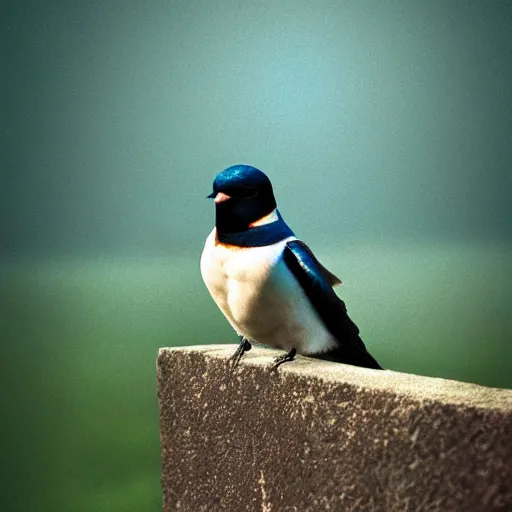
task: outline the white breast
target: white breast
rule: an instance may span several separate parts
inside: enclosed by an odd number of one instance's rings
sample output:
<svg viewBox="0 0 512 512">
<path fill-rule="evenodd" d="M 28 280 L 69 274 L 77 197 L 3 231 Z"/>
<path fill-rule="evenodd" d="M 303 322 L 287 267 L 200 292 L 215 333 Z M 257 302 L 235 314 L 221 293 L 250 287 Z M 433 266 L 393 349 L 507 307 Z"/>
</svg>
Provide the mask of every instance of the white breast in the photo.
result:
<svg viewBox="0 0 512 512">
<path fill-rule="evenodd" d="M 213 298 L 236 332 L 254 342 L 288 350 L 294 348 L 300 353 L 317 353 L 326 351 L 335 346 L 336 342 L 326 329 L 293 275 L 288 269 L 282 258 L 282 254 L 287 241 L 296 238 L 291 237 L 270 246 L 245 248 L 224 245 L 217 242 L 215 228 L 207 238 L 201 258 L 201 271 L 203 279 Z"/>
</svg>

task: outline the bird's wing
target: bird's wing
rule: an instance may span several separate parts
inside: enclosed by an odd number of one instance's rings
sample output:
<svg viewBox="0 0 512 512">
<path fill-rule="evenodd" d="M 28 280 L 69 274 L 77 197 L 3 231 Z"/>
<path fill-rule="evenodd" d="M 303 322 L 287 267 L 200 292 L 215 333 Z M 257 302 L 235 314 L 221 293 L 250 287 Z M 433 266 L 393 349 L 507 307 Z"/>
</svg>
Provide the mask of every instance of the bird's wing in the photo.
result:
<svg viewBox="0 0 512 512">
<path fill-rule="evenodd" d="M 332 287 L 343 284 L 342 282 L 337 276 L 332 273 L 319 262 L 307 245 L 303 241 L 299 240 L 294 240 L 293 242 L 294 246 L 300 247 L 303 251 L 307 253 L 309 258 L 311 259 L 320 270 L 322 274 L 326 279 Z"/>
<path fill-rule="evenodd" d="M 372 368 L 382 368 L 368 352 L 359 335 L 359 330 L 355 323 L 349 318 L 345 303 L 336 294 L 333 289 L 333 277 L 338 281 L 338 279 L 321 265 L 305 243 L 299 240 L 292 240 L 287 243 L 283 253 L 284 262 L 295 277 L 327 329 L 338 342 L 338 347 L 330 354 L 325 354 L 325 358 L 337 360 L 351 364 Z"/>
</svg>

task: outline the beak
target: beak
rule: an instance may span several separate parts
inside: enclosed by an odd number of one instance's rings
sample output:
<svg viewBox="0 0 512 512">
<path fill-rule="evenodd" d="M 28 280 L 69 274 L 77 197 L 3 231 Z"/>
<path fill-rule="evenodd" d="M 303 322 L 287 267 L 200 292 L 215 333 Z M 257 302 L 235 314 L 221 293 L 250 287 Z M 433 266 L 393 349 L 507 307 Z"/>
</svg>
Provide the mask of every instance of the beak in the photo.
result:
<svg viewBox="0 0 512 512">
<path fill-rule="evenodd" d="M 215 201 L 215 203 L 218 203 L 231 199 L 231 196 L 228 195 L 222 192 L 217 193 L 213 192 L 213 193 L 207 196 L 207 198 L 213 198 Z"/>
<path fill-rule="evenodd" d="M 219 203 L 229 200 L 232 197 L 222 192 L 220 192 L 215 195 L 215 199 L 214 200 L 216 204 L 220 204 Z"/>
</svg>

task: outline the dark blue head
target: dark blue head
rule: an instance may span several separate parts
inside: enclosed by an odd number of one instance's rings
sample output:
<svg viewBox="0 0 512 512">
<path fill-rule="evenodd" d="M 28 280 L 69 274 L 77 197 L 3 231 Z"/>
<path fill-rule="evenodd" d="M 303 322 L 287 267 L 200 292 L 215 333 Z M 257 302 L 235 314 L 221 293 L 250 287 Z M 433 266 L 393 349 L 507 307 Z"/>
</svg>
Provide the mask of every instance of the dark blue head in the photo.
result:
<svg viewBox="0 0 512 512">
<path fill-rule="evenodd" d="M 247 230 L 250 224 L 269 214 L 276 208 L 276 204 L 271 183 L 267 176 L 259 170 L 253 167 L 245 165 L 235 165 L 224 170 L 215 177 L 213 184 L 213 193 L 207 197 L 215 198 L 216 208 L 216 226 L 219 232 L 228 233 Z"/>
</svg>

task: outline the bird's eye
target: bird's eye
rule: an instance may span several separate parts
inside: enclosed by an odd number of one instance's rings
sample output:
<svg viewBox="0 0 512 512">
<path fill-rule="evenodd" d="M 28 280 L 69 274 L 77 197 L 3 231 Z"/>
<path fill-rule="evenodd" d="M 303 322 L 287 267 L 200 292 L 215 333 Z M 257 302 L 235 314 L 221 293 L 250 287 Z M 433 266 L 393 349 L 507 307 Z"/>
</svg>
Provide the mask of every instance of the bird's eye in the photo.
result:
<svg viewBox="0 0 512 512">
<path fill-rule="evenodd" d="M 253 187 L 244 187 L 244 188 L 242 191 L 242 197 L 247 198 L 257 195 L 257 189 Z"/>
<path fill-rule="evenodd" d="M 257 188 L 248 186 L 238 186 L 226 190 L 225 193 L 230 196 L 234 198 L 244 199 L 256 196 L 258 192 Z"/>
</svg>

